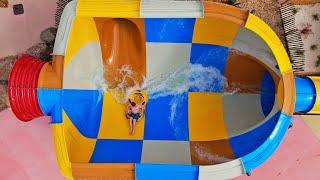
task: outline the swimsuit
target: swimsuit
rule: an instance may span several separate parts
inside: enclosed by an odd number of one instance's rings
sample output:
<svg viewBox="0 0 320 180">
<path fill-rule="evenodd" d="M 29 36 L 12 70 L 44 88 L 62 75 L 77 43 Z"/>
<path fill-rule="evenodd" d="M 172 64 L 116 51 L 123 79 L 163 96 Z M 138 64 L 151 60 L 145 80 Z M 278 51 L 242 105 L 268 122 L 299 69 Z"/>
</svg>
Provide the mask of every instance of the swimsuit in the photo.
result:
<svg viewBox="0 0 320 180">
<path fill-rule="evenodd" d="M 134 113 L 132 112 L 127 114 L 128 116 L 129 117 L 130 117 L 135 120 L 137 120 L 142 116 L 138 113 Z"/>
</svg>

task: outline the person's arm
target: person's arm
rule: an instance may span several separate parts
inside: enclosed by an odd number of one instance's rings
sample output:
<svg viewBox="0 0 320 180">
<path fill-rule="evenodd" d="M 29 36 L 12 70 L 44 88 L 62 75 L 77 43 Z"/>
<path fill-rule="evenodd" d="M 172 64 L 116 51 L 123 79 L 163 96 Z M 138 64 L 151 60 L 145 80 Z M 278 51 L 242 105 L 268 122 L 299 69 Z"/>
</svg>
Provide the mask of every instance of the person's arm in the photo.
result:
<svg viewBox="0 0 320 180">
<path fill-rule="evenodd" d="M 126 103 L 126 112 L 127 114 L 131 112 L 131 109 L 129 103 Z"/>
<path fill-rule="evenodd" d="M 142 108 L 142 111 L 141 116 L 144 116 L 146 108 L 145 107 L 144 105 Z"/>
</svg>

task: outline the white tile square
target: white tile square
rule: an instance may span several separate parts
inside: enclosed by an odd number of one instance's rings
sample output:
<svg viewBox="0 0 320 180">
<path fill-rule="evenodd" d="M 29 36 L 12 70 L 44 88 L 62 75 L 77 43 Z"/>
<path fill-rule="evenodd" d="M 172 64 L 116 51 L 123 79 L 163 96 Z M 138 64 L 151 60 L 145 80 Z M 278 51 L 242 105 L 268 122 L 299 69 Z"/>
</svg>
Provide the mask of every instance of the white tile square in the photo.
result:
<svg viewBox="0 0 320 180">
<path fill-rule="evenodd" d="M 184 65 L 188 65 L 190 62 L 191 47 L 192 43 L 147 43 L 146 46 L 146 56 L 147 70 L 146 78 L 150 80 L 173 71 L 178 68 Z"/>
<path fill-rule="evenodd" d="M 265 119 L 265 117 L 262 110 L 260 98 L 260 94 L 255 94 L 237 93 L 239 94 L 226 95 L 225 94 L 223 98 L 224 102 L 224 115 L 225 123 L 228 133 L 229 137 L 232 136 L 238 135 L 246 131 L 260 123 Z"/>
<path fill-rule="evenodd" d="M 140 161 L 143 163 L 165 164 L 186 164 L 190 165 L 191 163 L 191 159 L 190 146 L 188 141 L 161 141 L 145 140 L 143 144 L 142 160 Z"/>
</svg>

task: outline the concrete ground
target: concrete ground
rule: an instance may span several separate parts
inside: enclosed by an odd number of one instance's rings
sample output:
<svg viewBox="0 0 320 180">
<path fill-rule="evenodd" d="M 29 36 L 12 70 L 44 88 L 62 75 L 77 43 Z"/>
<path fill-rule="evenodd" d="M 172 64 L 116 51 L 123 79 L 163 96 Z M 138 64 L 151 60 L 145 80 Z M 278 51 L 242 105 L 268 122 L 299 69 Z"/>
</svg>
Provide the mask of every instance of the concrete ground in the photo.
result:
<svg viewBox="0 0 320 180">
<path fill-rule="evenodd" d="M 296 180 L 305 179 L 312 180 L 316 180 L 320 179 L 319 167 L 320 163 L 320 116 L 295 116 L 293 122 L 294 126 L 289 130 L 284 140 L 273 156 L 265 163 L 260 167 L 252 172 L 252 175 L 249 177 L 245 175 L 235 179 L 237 180 L 242 180 L 246 179 L 251 180 L 281 180 L 285 179 Z"/>
<path fill-rule="evenodd" d="M 0 58 L 11 55 L 16 55 L 17 53 L 21 53 L 36 43 L 40 42 L 39 35 L 44 29 L 54 25 L 55 22 L 54 15 L 56 7 L 56 0 L 9 0 L 9 5 L 23 4 L 24 8 L 24 14 L 18 15 L 14 15 L 13 12 L 12 7 L 6 8 L 0 8 L 0 40 L 1 38 L 0 47 Z"/>
</svg>

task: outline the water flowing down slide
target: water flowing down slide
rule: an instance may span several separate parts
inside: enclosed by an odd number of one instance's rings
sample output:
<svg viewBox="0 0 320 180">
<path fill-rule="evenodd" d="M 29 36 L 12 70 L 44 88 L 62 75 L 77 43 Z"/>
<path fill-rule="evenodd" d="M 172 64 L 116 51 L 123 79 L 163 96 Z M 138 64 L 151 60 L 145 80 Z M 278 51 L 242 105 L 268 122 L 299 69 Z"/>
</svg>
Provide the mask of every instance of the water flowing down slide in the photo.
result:
<svg viewBox="0 0 320 180">
<path fill-rule="evenodd" d="M 9 93 L 12 110 L 21 121 L 29 121 L 37 117 L 46 115 L 51 116 L 51 125 L 57 158 L 61 173 L 68 179 L 92 178 L 119 179 L 176 179 L 191 180 L 227 179 L 250 173 L 272 155 L 284 137 L 291 123 L 293 112 L 310 113 L 319 113 L 319 77 L 295 77 L 287 54 L 277 35 L 259 18 L 243 10 L 228 5 L 210 2 L 180 1 L 110 1 L 98 0 L 90 1 L 80 0 L 69 3 L 63 13 L 55 44 L 52 63 L 47 63 L 29 56 L 22 56 L 15 65 L 11 73 L 9 83 Z"/>
</svg>

